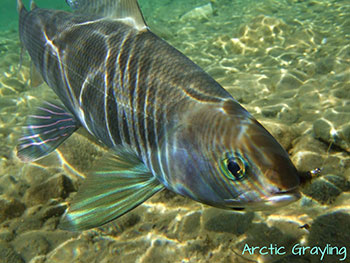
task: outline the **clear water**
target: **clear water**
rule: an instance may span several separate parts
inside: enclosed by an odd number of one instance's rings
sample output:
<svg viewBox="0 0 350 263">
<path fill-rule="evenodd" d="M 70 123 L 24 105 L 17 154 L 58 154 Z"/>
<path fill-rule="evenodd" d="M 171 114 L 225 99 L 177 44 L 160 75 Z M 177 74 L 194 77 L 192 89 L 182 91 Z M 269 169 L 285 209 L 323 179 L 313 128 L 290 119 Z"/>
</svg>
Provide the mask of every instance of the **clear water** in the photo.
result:
<svg viewBox="0 0 350 263">
<path fill-rule="evenodd" d="M 350 120 L 350 1 L 312 1 L 288 0 L 274 1 L 190 0 L 164 1 L 156 0 L 140 1 L 141 8 L 152 30 L 195 61 L 220 83 L 266 127 L 287 150 L 298 170 L 302 172 L 323 168 L 320 176 L 301 188 L 303 195 L 300 201 L 276 211 L 239 213 L 212 208 L 168 192 L 158 194 L 144 204 L 117 220 L 100 228 L 82 232 L 68 232 L 56 229 L 63 209 L 57 204 L 70 200 L 84 175 L 89 171 L 104 149 L 92 143 L 84 132 L 76 133 L 54 153 L 35 163 L 22 163 L 15 157 L 15 147 L 20 134 L 20 127 L 38 102 L 54 96 L 45 84 L 35 87 L 29 86 L 30 70 L 29 56 L 24 56 L 22 66 L 19 71 L 20 52 L 15 1 L 3 0 L 0 7 L 0 233 L 0 262 L 249 262 L 321 262 L 338 262 L 342 259 L 350 261 Z M 67 9 L 64 0 L 46 1 L 36 1 L 39 7 Z M 204 15 L 193 8 L 211 4 L 212 10 Z M 260 247 L 250 255 L 251 247 Z"/>
</svg>

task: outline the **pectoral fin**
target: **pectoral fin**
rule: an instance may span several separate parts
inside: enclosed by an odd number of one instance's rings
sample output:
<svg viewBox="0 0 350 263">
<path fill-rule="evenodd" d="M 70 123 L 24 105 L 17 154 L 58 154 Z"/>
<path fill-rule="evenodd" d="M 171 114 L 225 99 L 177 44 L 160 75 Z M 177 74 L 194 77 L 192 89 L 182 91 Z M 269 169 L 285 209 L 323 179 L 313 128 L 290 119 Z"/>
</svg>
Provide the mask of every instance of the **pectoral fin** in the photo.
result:
<svg viewBox="0 0 350 263">
<path fill-rule="evenodd" d="M 27 124 L 24 128 L 24 133 L 23 137 L 19 139 L 20 143 L 17 147 L 17 156 L 23 161 L 27 162 L 34 161 L 45 156 L 53 151 L 63 142 L 76 130 L 79 128 L 79 122 L 75 117 L 60 105 L 54 103 L 46 102 L 43 106 L 39 107 L 34 115 L 30 115 L 27 121 Z"/>
<path fill-rule="evenodd" d="M 151 174 L 143 163 L 133 156 L 125 155 L 121 157 L 113 156 L 105 159 L 101 164 L 105 168 L 88 176 L 71 203 L 58 228 L 68 230 L 79 231 L 97 227 L 116 219 L 145 201 L 157 192 L 164 188 L 152 174 Z"/>
</svg>

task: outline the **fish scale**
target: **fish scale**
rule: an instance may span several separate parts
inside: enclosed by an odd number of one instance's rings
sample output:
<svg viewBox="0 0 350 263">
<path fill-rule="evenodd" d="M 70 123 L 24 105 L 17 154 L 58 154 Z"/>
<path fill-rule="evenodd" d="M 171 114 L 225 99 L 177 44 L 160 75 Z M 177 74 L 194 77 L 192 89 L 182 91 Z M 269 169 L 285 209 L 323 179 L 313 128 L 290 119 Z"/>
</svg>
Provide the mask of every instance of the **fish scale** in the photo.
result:
<svg viewBox="0 0 350 263">
<path fill-rule="evenodd" d="M 162 82 L 162 76 L 150 73 L 146 70 L 146 74 L 138 68 L 138 64 L 135 60 L 142 61 L 138 63 L 145 68 L 152 69 L 152 60 L 145 51 L 149 50 L 148 46 L 144 46 L 144 53 L 135 39 L 139 36 L 131 33 L 124 35 L 117 30 L 112 31 L 103 38 L 102 35 L 109 32 L 99 33 L 99 23 L 108 24 L 106 21 L 94 22 L 94 29 L 88 28 L 84 30 L 87 25 L 79 26 L 73 23 L 69 23 L 71 28 L 74 28 L 75 37 L 79 39 L 79 35 L 89 35 L 89 44 L 84 43 L 84 48 L 80 48 L 69 47 L 73 50 L 78 50 L 78 54 L 84 54 L 84 57 L 79 56 L 71 59 L 74 54 L 58 45 L 55 48 L 65 55 L 61 57 L 61 59 L 66 68 L 58 67 L 55 71 L 57 72 L 72 68 L 77 69 L 68 71 L 67 75 L 70 86 L 67 84 L 68 94 L 73 94 L 76 101 L 80 97 L 84 98 L 84 94 L 86 94 L 86 99 L 82 99 L 80 106 L 85 113 L 85 120 L 81 120 L 86 123 L 88 129 L 94 132 L 100 140 L 108 145 L 121 144 L 120 135 L 115 133 L 114 137 L 109 140 L 103 136 L 107 133 L 108 129 L 99 132 L 95 130 L 94 126 L 102 127 L 106 126 L 104 119 L 108 123 L 108 116 L 115 115 L 102 112 L 100 108 L 97 112 L 92 112 L 89 108 L 91 104 L 89 98 L 94 97 L 95 101 L 97 96 L 90 96 L 97 93 L 95 82 L 101 83 L 109 89 L 115 89 L 113 94 L 121 93 L 123 100 L 118 99 L 120 105 L 123 110 L 119 111 L 119 119 L 127 119 L 120 123 L 121 127 L 117 130 L 124 130 L 123 142 L 128 142 L 141 153 L 140 145 L 145 145 L 144 141 L 139 138 L 141 128 L 137 124 L 143 122 L 137 120 L 134 110 L 129 109 L 145 108 L 142 105 L 138 106 L 136 102 L 142 102 L 142 100 L 134 100 L 135 90 L 141 90 L 136 85 L 138 78 L 143 79 L 149 79 L 143 84 L 142 92 L 139 97 L 144 96 L 148 91 L 146 88 L 151 89 L 164 89 L 164 86 L 170 86 L 166 80 Z M 119 51 L 116 59 L 115 68 L 108 67 L 104 61 L 107 56 L 106 52 L 112 46 Z M 158 109 L 162 112 L 167 111 L 166 106 L 173 107 L 170 103 L 164 103 L 164 99 L 165 94 L 157 92 L 162 108 L 155 107 L 154 112 Z M 71 29 L 67 29 L 60 33 L 62 40 L 58 37 L 52 36 L 56 43 L 66 43 L 65 38 L 69 38 Z M 178 95 L 174 93 L 173 97 L 184 97 L 183 93 L 187 94 L 191 94 L 190 98 L 202 96 L 200 92 L 192 91 L 187 88 Z M 109 76 L 108 72 L 113 72 L 114 79 L 119 77 L 119 81 L 111 81 L 106 83 L 106 78 L 102 81 L 102 76 L 97 73 L 103 71 L 107 72 L 106 76 Z M 175 76 L 175 81 L 171 78 L 173 83 L 169 88 L 181 90 L 180 78 Z M 175 75 L 170 71 L 158 70 L 157 66 L 155 70 L 169 76 Z M 94 45 L 100 46 L 96 54 L 89 54 L 89 50 L 94 50 Z M 81 65 L 89 65 L 89 70 L 78 70 Z M 152 120 L 160 120 L 162 115 L 155 113 Z M 118 41 L 109 40 L 116 35 L 123 35 Z M 133 46 L 138 46 L 134 51 L 138 51 L 138 56 L 132 56 Z M 43 62 L 43 72 L 49 72 L 46 68 L 47 63 Z M 151 34 L 148 38 L 152 37 L 152 33 L 142 31 L 142 35 Z M 79 72 L 84 72 L 89 75 L 84 78 Z M 101 102 L 102 96 L 98 96 L 99 104 L 106 104 Z M 85 81 L 91 84 L 86 87 L 82 84 Z M 104 48 L 102 43 L 110 43 Z M 100 91 L 105 96 L 109 92 Z M 117 100 L 114 96 L 107 100 Z M 148 103 L 146 107 L 152 107 L 152 103 Z M 145 43 L 145 39 L 142 39 L 138 42 Z M 91 72 L 98 72 L 91 77 Z M 193 85 L 192 89 L 200 85 Z M 56 75 L 61 75 L 65 74 L 62 72 Z M 217 101 L 217 96 L 212 98 Z M 196 67 L 193 71 L 199 71 Z M 197 78 L 201 81 L 201 75 Z M 163 127 L 159 127 L 157 130 L 163 129 Z M 104 113 L 106 117 L 100 116 Z M 148 36 L 141 36 L 146 39 Z M 148 68 L 146 64 L 151 64 Z M 73 86 L 76 90 L 71 90 Z M 149 91 L 151 94 L 156 92 Z M 129 97 L 129 101 L 125 100 Z M 125 135 L 128 134 L 129 138 Z M 161 65 L 162 63 L 156 63 Z M 176 70 L 172 71 L 176 73 Z M 208 95 L 202 95 L 208 97 Z M 159 134 L 158 132 L 153 134 Z M 97 122 L 102 121 L 102 123 Z"/>
<path fill-rule="evenodd" d="M 63 217 L 61 228 L 73 230 L 82 230 L 101 225 L 122 215 L 143 202 L 159 191 L 165 188 L 203 203 L 226 209 L 263 209 L 287 204 L 299 198 L 298 186 L 299 180 L 296 170 L 285 151 L 271 135 L 218 83 L 187 57 L 153 33 L 145 23 L 136 0 L 72 0 L 66 1 L 76 12 L 41 9 L 33 5 L 29 12 L 24 7 L 22 1 L 18 0 L 20 39 L 46 83 L 53 89 L 64 106 L 53 103 L 45 104 L 33 119 L 28 119 L 27 130 L 19 145 L 17 154 L 22 160 L 32 161 L 42 157 L 53 151 L 81 125 L 112 150 L 101 162 L 97 170 L 88 175 Z M 41 117 L 45 117 L 45 123 L 39 127 Z M 46 129 L 53 131 L 51 139 Z M 60 112 L 54 112 L 52 108 L 59 108 Z M 53 115 L 48 119 L 47 112 Z"/>
</svg>

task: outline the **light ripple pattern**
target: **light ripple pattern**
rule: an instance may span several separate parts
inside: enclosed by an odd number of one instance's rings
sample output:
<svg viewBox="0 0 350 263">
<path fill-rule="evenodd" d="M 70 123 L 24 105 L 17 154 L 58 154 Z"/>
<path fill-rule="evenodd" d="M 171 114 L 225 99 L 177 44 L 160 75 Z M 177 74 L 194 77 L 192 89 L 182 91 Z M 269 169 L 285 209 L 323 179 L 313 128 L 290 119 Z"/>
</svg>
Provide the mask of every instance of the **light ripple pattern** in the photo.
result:
<svg viewBox="0 0 350 263">
<path fill-rule="evenodd" d="M 320 255 L 292 255 L 292 247 L 296 244 L 323 247 L 327 245 L 350 248 L 350 206 L 350 45 L 349 2 L 344 0 L 307 1 L 291 0 L 242 1 L 214 0 L 140 1 L 140 5 L 152 30 L 191 58 L 221 84 L 263 124 L 288 151 L 298 170 L 304 173 L 322 167 L 321 174 L 302 189 L 303 196 L 299 202 L 277 211 L 257 212 L 240 212 L 222 211 L 202 205 L 165 191 L 116 221 L 100 228 L 78 233 L 57 230 L 58 217 L 64 212 L 64 203 L 72 198 L 85 173 L 96 164 L 106 150 L 84 132 L 79 131 L 51 155 L 31 164 L 23 164 L 15 156 L 15 148 L 27 115 L 34 114 L 36 106 L 43 100 L 54 100 L 55 96 L 45 84 L 34 88 L 30 86 L 30 60 L 24 53 L 20 70 L 20 46 L 16 27 L 17 15 L 14 1 L 4 0 L 4 8 L 9 11 L 7 17 L 1 15 L 0 51 L 0 251 L 7 251 L 5 262 L 57 263 L 64 262 L 295 262 L 320 262 Z M 285 247 L 284 255 L 242 253 L 245 244 L 260 247 L 272 244 Z M 37 1 L 40 7 L 65 8 L 64 1 Z M 339 262 L 343 255 L 324 256 L 324 262 Z"/>
</svg>

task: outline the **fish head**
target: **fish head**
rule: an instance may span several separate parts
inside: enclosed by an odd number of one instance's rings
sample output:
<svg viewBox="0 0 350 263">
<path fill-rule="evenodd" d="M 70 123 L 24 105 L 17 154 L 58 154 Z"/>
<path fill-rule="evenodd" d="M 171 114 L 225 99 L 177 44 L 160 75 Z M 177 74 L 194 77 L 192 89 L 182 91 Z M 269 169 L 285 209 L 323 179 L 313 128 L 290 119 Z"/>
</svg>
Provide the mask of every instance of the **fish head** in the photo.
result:
<svg viewBox="0 0 350 263">
<path fill-rule="evenodd" d="M 230 209 L 245 209 L 262 210 L 286 205 L 299 199 L 300 195 L 298 188 L 300 182 L 297 171 L 287 153 L 268 131 L 234 100 L 229 100 L 219 107 L 201 110 L 185 121 L 188 123 L 174 136 L 174 143 L 168 154 L 173 154 L 170 169 L 173 173 L 172 181 L 173 190 L 196 200 L 213 206 Z"/>
</svg>

